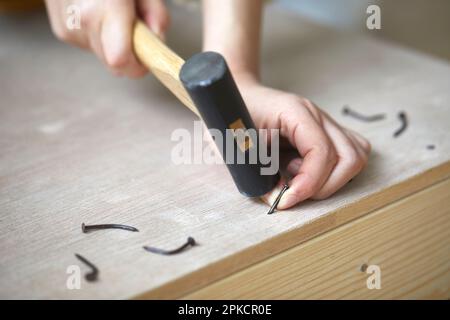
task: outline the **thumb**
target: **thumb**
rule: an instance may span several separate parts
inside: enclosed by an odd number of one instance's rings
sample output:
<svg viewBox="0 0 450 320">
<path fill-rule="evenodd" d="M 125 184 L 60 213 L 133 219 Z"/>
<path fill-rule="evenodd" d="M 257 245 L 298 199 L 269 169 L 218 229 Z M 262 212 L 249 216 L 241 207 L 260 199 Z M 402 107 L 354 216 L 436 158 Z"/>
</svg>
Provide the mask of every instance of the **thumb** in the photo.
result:
<svg viewBox="0 0 450 320">
<path fill-rule="evenodd" d="M 169 13 L 165 4 L 163 0 L 138 0 L 137 3 L 138 14 L 156 35 L 162 39 L 165 39 L 165 34 L 170 24 L 170 18 Z"/>
</svg>

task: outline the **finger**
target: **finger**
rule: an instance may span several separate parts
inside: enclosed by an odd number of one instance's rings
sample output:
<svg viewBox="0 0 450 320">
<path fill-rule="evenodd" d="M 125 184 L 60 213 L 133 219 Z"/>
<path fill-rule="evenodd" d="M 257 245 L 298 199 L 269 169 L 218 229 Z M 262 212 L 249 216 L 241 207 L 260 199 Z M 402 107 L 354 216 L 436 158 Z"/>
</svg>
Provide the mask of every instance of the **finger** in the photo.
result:
<svg viewBox="0 0 450 320">
<path fill-rule="evenodd" d="M 288 175 L 286 178 L 282 177 L 276 187 L 268 193 L 262 197 L 262 200 L 268 204 L 268 205 L 272 205 L 275 200 L 276 199 L 283 188 L 286 183 L 287 185 L 287 180 L 291 179 L 294 176 L 299 172 L 302 161 L 302 159 L 300 158 L 295 158 L 291 160 L 290 160 L 286 168 L 286 171 Z"/>
<path fill-rule="evenodd" d="M 369 155 L 371 150 L 371 146 L 368 140 L 363 137 L 358 133 L 357 132 L 347 128 L 344 128 L 337 123 L 333 118 L 326 113 L 324 111 L 323 115 L 325 119 L 326 119 L 339 129 L 342 131 L 344 131 L 347 136 L 354 142 L 357 147 L 362 148 L 363 152 L 368 156 Z"/>
<path fill-rule="evenodd" d="M 371 145 L 369 141 L 361 135 L 358 133 L 350 129 L 346 129 L 347 133 L 356 140 L 363 149 L 367 154 L 370 154 L 371 150 Z"/>
<path fill-rule="evenodd" d="M 45 0 L 46 8 L 50 23 L 51 28 L 53 33 L 58 39 L 62 41 L 79 47 L 85 49 L 89 47 L 88 39 L 83 29 L 69 29 L 64 18 L 67 17 L 66 6 L 62 5 L 60 1 L 54 0 Z"/>
<path fill-rule="evenodd" d="M 163 0 L 138 0 L 137 5 L 139 14 L 144 21 L 157 36 L 164 40 L 166 32 L 170 24 L 170 17 L 166 6 Z"/>
<path fill-rule="evenodd" d="M 345 128 L 339 125 L 332 117 L 325 113 L 323 113 L 323 117 L 327 120 L 339 130 L 343 132 L 350 140 L 353 146 L 358 152 L 362 159 L 363 159 L 367 162 L 371 149 L 371 146 L 369 142 L 364 138 L 356 132 L 350 129 Z"/>
<path fill-rule="evenodd" d="M 278 206 L 279 209 L 285 209 L 313 196 L 317 192 L 318 192 L 327 179 L 336 163 L 337 159 L 336 151 L 328 136 L 320 125 L 315 120 L 315 119 L 306 108 L 299 108 L 296 115 L 290 114 L 280 120 L 282 128 L 286 126 L 286 131 L 292 135 L 291 140 L 303 158 L 302 163 L 296 175 L 290 182 L 290 187 L 285 193 Z"/>
<path fill-rule="evenodd" d="M 344 128 L 337 123 L 332 117 L 324 113 L 324 118 L 330 123 L 326 125 L 328 126 L 329 125 L 333 126 L 341 133 L 345 135 L 346 136 L 342 139 L 346 139 L 357 152 L 363 161 L 367 161 L 368 159 L 368 153 L 356 138 L 350 131 L 349 129 Z"/>
<path fill-rule="evenodd" d="M 322 187 L 313 197 L 315 199 L 323 199 L 328 197 L 342 187 L 351 179 L 362 170 L 366 161 L 362 158 L 363 150 L 358 150 L 359 147 L 355 145 L 351 139 L 338 127 L 333 123 L 326 119 L 323 124 L 325 129 L 328 133 L 332 140 L 337 152 L 339 160 L 325 184 Z"/>
<path fill-rule="evenodd" d="M 369 161 L 368 160 L 370 151 L 366 150 L 361 144 L 355 136 L 346 130 L 345 129 L 341 129 L 346 135 L 349 139 L 354 147 L 357 151 L 361 159 L 365 162 Z"/>
<path fill-rule="evenodd" d="M 101 42 L 102 22 L 102 17 L 98 11 L 89 15 L 89 21 L 86 21 L 84 25 L 88 31 L 87 30 L 87 35 L 90 49 L 94 52 L 97 57 L 105 64 L 107 64 L 104 54 L 103 47 Z M 95 10 L 94 8 L 90 10 Z"/>
<path fill-rule="evenodd" d="M 286 184 L 287 184 L 286 180 L 282 177 L 273 190 L 272 190 L 260 198 L 264 201 L 264 202 L 270 206 L 274 203 L 276 199 L 283 189 Z M 277 209 L 281 208 L 280 207 L 278 203 Z"/>
<path fill-rule="evenodd" d="M 132 33 L 136 15 L 134 1 L 115 0 L 111 0 L 105 3 L 105 10 L 106 14 L 103 19 L 101 27 L 101 41 L 102 49 L 106 63 L 111 70 L 115 73 L 120 73 L 132 77 L 139 77 L 145 74 L 147 70 L 137 60 L 134 54 L 132 44 Z"/>
</svg>

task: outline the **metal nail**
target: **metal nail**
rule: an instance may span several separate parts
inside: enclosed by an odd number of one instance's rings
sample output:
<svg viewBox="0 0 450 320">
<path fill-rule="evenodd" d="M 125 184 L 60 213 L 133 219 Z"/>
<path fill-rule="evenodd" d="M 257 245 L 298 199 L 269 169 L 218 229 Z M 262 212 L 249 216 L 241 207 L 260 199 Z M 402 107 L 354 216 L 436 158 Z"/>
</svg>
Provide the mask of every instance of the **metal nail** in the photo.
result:
<svg viewBox="0 0 450 320">
<path fill-rule="evenodd" d="M 377 114 L 369 116 L 361 114 L 355 111 L 350 109 L 348 106 L 344 106 L 343 110 L 343 114 L 346 115 L 348 115 L 352 117 L 362 121 L 369 122 L 377 121 L 385 119 L 386 115 L 384 114 Z"/>
<path fill-rule="evenodd" d="M 398 137 L 400 135 L 407 129 L 408 125 L 408 121 L 407 116 L 405 112 L 400 112 L 398 115 L 399 120 L 401 121 L 401 125 L 399 129 L 395 131 L 393 135 L 394 137 Z"/>
<path fill-rule="evenodd" d="M 99 271 L 97 267 L 92 263 L 88 260 L 79 254 L 76 253 L 75 256 L 82 262 L 90 268 L 91 268 L 91 271 L 85 274 L 85 279 L 90 282 L 93 282 L 97 280 L 98 279 Z"/>
<path fill-rule="evenodd" d="M 89 225 L 85 225 L 85 223 L 82 223 L 81 227 L 83 233 L 87 233 L 87 232 L 95 230 L 110 229 L 119 229 L 133 232 L 137 232 L 140 231 L 136 228 L 131 226 L 119 224 L 109 224 Z"/>
<path fill-rule="evenodd" d="M 178 248 L 171 250 L 166 250 L 152 247 L 148 246 L 143 246 L 143 249 L 149 252 L 150 252 L 163 255 L 171 255 L 179 253 L 183 251 L 187 248 L 191 246 L 195 246 L 196 242 L 194 238 L 192 237 L 188 237 L 187 242 Z"/>
<path fill-rule="evenodd" d="M 277 208 L 278 204 L 280 201 L 282 197 L 285 192 L 289 187 L 287 184 L 285 184 L 280 192 L 269 210 L 267 214 L 270 215 L 274 213 Z"/>
</svg>

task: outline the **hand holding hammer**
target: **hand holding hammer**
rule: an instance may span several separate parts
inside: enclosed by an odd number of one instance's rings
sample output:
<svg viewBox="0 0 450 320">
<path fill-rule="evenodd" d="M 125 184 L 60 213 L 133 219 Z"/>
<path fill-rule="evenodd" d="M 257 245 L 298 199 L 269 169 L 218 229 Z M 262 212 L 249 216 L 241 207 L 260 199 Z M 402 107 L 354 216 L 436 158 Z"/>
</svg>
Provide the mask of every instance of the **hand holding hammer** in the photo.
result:
<svg viewBox="0 0 450 320">
<path fill-rule="evenodd" d="M 323 199 L 337 191 L 363 169 L 367 163 L 370 150 L 369 142 L 358 134 L 341 126 L 309 100 L 297 95 L 263 86 L 259 80 L 259 45 L 262 5 L 262 0 L 229 0 L 225 1 L 203 0 L 204 42 L 203 50 L 221 54 L 202 53 L 185 62 L 175 55 L 159 54 L 162 44 L 150 39 L 153 35 L 143 28 L 149 28 L 161 36 L 168 25 L 168 12 L 162 0 L 78 0 L 77 4 L 81 9 L 81 29 L 71 30 L 66 29 L 67 7 L 73 2 L 68 0 L 45 0 L 54 33 L 62 40 L 93 51 L 115 73 L 135 77 L 144 75 L 146 70 L 139 61 L 151 68 L 156 76 L 189 108 L 200 115 L 209 127 L 229 126 L 229 118 L 224 119 L 220 124 L 214 116 L 224 113 L 238 115 L 245 128 L 279 129 L 282 139 L 282 145 L 299 153 L 287 165 L 287 172 L 292 178 L 289 182 L 289 189 L 285 192 L 278 205 L 279 209 L 289 208 L 306 199 Z M 244 166 L 240 168 L 231 168 L 229 172 L 241 172 L 234 179 L 241 191 L 248 195 L 260 194 L 277 180 L 277 176 L 260 178 L 253 176 L 253 169 Z M 201 64 L 218 80 L 213 87 L 204 86 L 201 80 L 204 74 L 196 72 Z M 173 59 L 170 69 L 176 73 L 167 75 L 167 70 L 159 68 L 158 57 Z M 284 183 L 280 181 L 274 191 L 267 193 L 264 197 L 269 203 L 273 203 Z M 245 181 L 239 181 L 239 177 L 247 174 L 261 182 L 246 185 Z M 233 104 L 232 113 L 225 113 L 224 102 Z M 224 99 L 214 100 L 221 92 L 233 92 Z M 298 73 L 285 76 L 309 78 L 307 73 Z M 145 24 L 134 23 L 139 15 Z"/>
</svg>

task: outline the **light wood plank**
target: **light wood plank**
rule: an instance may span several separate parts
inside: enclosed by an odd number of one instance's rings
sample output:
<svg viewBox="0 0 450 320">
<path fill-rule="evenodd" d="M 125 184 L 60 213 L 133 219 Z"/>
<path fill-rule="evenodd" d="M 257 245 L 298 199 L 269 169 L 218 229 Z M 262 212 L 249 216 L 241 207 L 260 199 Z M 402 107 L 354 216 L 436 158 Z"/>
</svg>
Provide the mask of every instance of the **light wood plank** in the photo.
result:
<svg viewBox="0 0 450 320">
<path fill-rule="evenodd" d="M 368 168 L 341 191 L 328 200 L 317 202 L 310 201 L 280 214 L 267 217 L 265 204 L 243 198 L 236 190 L 224 166 L 190 165 L 174 165 L 170 158 L 172 148 L 171 133 L 178 128 L 193 130 L 194 115 L 184 108 L 152 76 L 140 81 L 113 78 L 92 55 L 57 42 L 51 34 L 44 16 L 0 18 L 0 275 L 0 298 L 89 298 L 178 297 L 247 267 L 446 178 L 450 176 L 449 90 L 450 66 L 446 63 L 362 36 L 336 33 L 270 7 L 267 16 L 264 37 L 263 72 L 266 83 L 307 96 L 323 107 L 340 122 L 366 135 L 372 142 L 374 151 Z M 185 58 L 200 48 L 200 20 L 197 13 L 177 9 L 173 11 L 174 24 L 169 39 L 170 46 Z M 66 290 L 66 267 L 77 263 L 74 252 L 81 253 L 97 264 L 101 271 L 99 283 L 94 284 L 82 283 L 82 290 Z M 169 257 L 152 256 L 141 249 L 142 245 L 176 247 L 190 235 L 201 245 L 180 255 Z M 109 231 L 85 235 L 79 230 L 81 223 L 126 223 L 139 227 L 140 233 Z M 345 103 L 364 113 L 387 112 L 387 121 L 368 125 L 345 117 L 339 112 Z M 401 138 L 393 139 L 392 134 L 399 124 L 395 113 L 406 109 L 412 124 Z M 436 144 L 436 150 L 426 150 L 427 144 Z"/>
<path fill-rule="evenodd" d="M 450 179 L 424 190 L 300 245 L 190 294 L 185 296 L 186 299 L 428 299 L 450 299 Z M 370 275 L 360 269 L 364 265 L 376 265 L 380 267 L 381 275 L 381 288 L 368 290 L 366 282 Z"/>
</svg>

